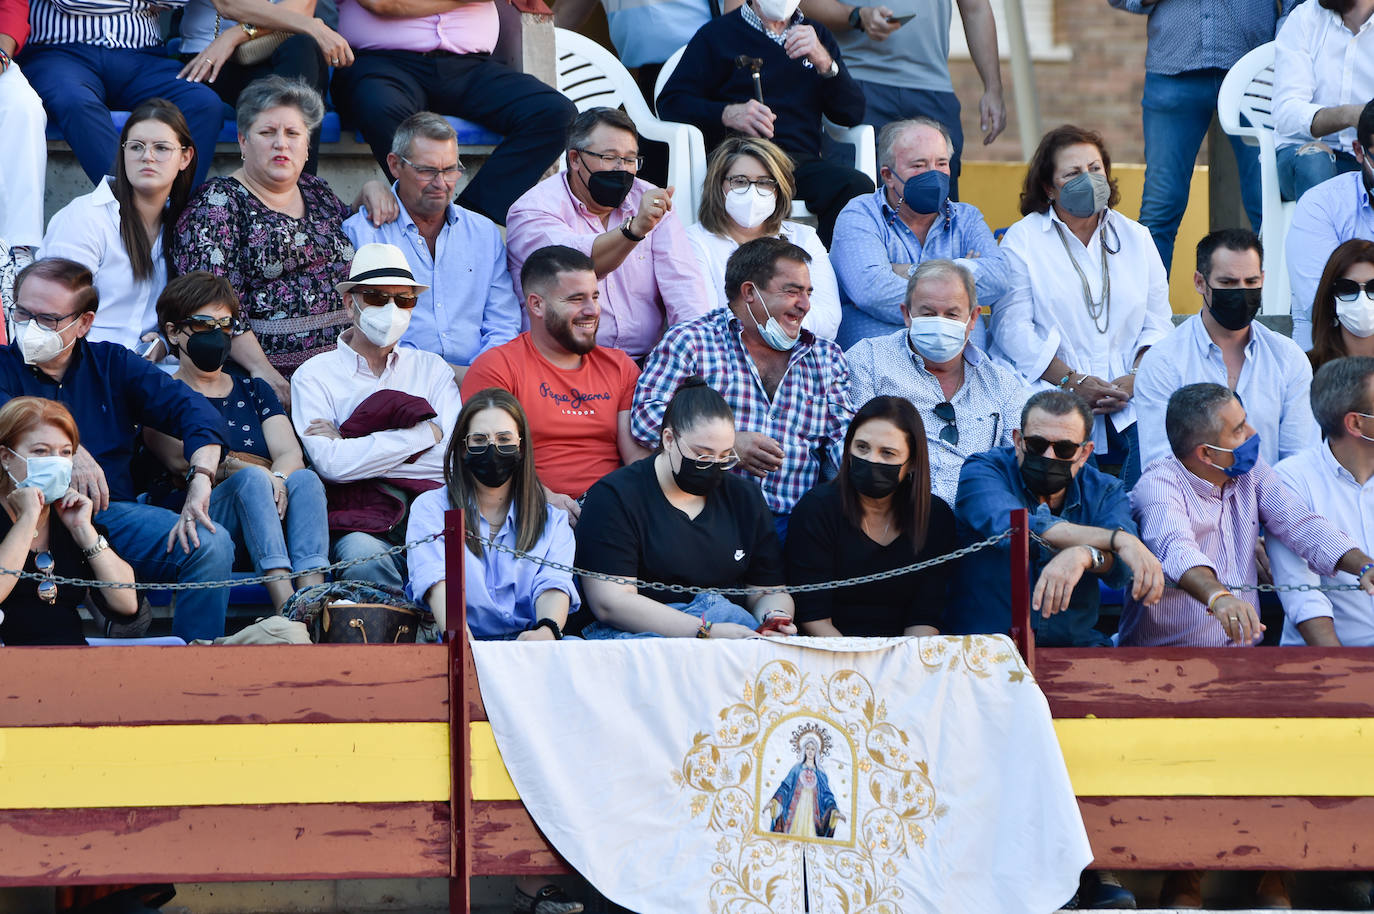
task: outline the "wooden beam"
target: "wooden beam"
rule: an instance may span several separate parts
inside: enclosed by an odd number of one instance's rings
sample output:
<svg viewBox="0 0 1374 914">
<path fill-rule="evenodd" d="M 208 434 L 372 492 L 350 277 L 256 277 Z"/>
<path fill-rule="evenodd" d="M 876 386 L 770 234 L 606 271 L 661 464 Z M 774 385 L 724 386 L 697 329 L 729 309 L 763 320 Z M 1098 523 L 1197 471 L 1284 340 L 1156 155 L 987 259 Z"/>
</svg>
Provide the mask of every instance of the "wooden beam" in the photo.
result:
<svg viewBox="0 0 1374 914">
<path fill-rule="evenodd" d="M 473 803 L 472 868 L 473 875 L 523 875 L 569 873 L 574 872 L 549 844 L 533 822 L 523 804 L 518 801 L 495 801 Z"/>
</svg>

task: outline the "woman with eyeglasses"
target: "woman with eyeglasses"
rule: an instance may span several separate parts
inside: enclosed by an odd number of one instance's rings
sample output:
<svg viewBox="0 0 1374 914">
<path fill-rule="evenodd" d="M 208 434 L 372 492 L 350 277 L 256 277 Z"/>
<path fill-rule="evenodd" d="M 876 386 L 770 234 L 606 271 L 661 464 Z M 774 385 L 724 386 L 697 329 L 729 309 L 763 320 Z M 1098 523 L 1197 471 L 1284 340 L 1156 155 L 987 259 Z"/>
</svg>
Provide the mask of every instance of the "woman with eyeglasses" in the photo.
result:
<svg viewBox="0 0 1374 914">
<path fill-rule="evenodd" d="M 894 570 L 953 551 L 956 526 L 951 506 L 931 493 L 926 434 L 920 415 L 909 399 L 878 395 L 859 409 L 849 426 L 837 479 L 817 486 L 801 498 L 793 512 L 785 548 L 788 583 L 795 585 L 843 579 Z M 797 621 L 803 634 L 819 636 L 935 635 L 945 611 L 953 565 L 947 563 L 928 570 L 841 589 L 800 593 L 795 596 Z"/>
<path fill-rule="evenodd" d="M 756 484 L 728 471 L 737 465 L 734 414 L 722 396 L 698 376 L 692 376 L 672 395 L 663 418 L 660 448 L 654 455 L 610 473 L 588 491 L 577 527 L 577 566 L 595 573 L 671 585 L 665 590 L 606 580 L 596 575 L 583 575 L 580 585 L 596 621 L 583 631 L 588 639 L 646 636 L 717 638 L 744 638 L 761 631 L 794 634 L 792 597 L 782 593 L 738 595 L 692 594 L 683 587 L 732 588 L 777 586 L 784 582 L 782 557 L 772 516 Z"/>
<path fill-rule="evenodd" d="M 826 339 L 834 340 L 840 326 L 841 310 L 837 280 L 830 263 L 828 251 L 814 228 L 789 220 L 795 188 L 791 158 L 770 140 L 736 135 L 723 141 L 712 153 L 704 183 L 705 189 L 699 208 L 699 221 L 688 228 L 686 233 L 695 250 L 709 290 L 714 293 L 716 307 L 726 307 L 725 270 L 727 259 L 740 245 L 764 236 L 780 237 L 801 247 L 811 255 L 810 273 L 814 291 L 810 297 L 811 308 L 802 323 L 805 328 Z"/>
<path fill-rule="evenodd" d="M 323 574 L 302 572 L 328 564 L 328 528 L 324 486 L 313 470 L 305 468 L 301 448 L 291 424 L 271 386 L 262 380 L 224 371 L 241 311 L 238 298 L 227 279 L 199 270 L 171 280 L 157 302 L 159 325 L 172 353 L 180 359 L 175 377 L 202 395 L 224 416 L 225 451 L 211 492 L 209 515 L 214 524 L 225 526 L 258 574 L 294 573 L 294 579 L 281 579 L 265 585 L 277 611 L 296 588 L 323 582 Z M 144 442 L 166 469 L 149 487 L 152 503 L 178 511 L 184 496 L 182 481 L 188 468 L 180 441 L 145 427 Z"/>
<path fill-rule="evenodd" d="M 73 577 L 110 583 L 134 583 L 133 569 L 108 545 L 102 529 L 92 522 L 92 501 L 70 487 L 72 458 L 79 444 L 79 433 L 69 409 L 56 401 L 27 396 L 13 398 L 0 409 L 0 527 L 0 567 L 44 575 L 38 580 L 0 575 L 0 642 L 7 645 L 85 644 L 78 607 L 89 598 L 103 614 L 132 616 L 137 610 L 137 596 L 132 589 L 101 588 L 89 591 L 55 583 L 54 576 Z"/>
<path fill-rule="evenodd" d="M 101 181 L 92 192 L 75 198 L 51 219 L 38 256 L 67 258 L 91 270 L 99 296 L 99 306 L 87 340 L 120 344 L 158 360 L 166 353 L 157 342 L 156 301 L 168 279 L 168 258 L 175 224 L 188 202 L 196 169 L 196 151 L 186 122 L 180 110 L 169 101 L 155 98 L 136 106 L 121 130 L 113 175 Z"/>
<path fill-rule="evenodd" d="M 1374 242 L 1354 238 L 1341 244 L 1331 254 L 1317 287 L 1312 308 L 1312 327 L 1313 347 L 1308 354 L 1314 372 L 1328 361 L 1347 356 L 1374 356 Z"/>
</svg>

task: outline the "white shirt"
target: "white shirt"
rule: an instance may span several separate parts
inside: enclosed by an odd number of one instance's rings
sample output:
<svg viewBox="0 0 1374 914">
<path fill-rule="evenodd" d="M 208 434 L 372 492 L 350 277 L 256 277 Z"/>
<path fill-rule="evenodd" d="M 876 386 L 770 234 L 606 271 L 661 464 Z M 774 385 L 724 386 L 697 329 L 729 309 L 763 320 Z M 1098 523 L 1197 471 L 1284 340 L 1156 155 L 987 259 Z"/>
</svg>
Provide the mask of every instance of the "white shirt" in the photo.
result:
<svg viewBox="0 0 1374 914">
<path fill-rule="evenodd" d="M 1364 22 L 1355 34 L 1347 28 L 1338 14 L 1321 6 L 1317 0 L 1308 0 L 1292 10 L 1275 39 L 1274 90 L 1272 107 L 1278 147 L 1309 142 L 1313 139 L 1310 132 L 1313 116 L 1323 108 L 1352 104 L 1365 105 L 1374 93 L 1374 16 Z M 1320 139 L 1349 153 L 1355 137 L 1355 128 L 1348 128 Z"/>
<path fill-rule="evenodd" d="M 1148 229 L 1110 209 L 1104 214 L 1097 231 L 1086 248 L 1050 208 L 1045 214 L 1032 213 L 1009 227 L 999 247 L 1007 255 L 1008 290 L 993 308 L 991 356 L 1013 366 L 1035 390 L 1053 386 L 1039 379 L 1056 355 L 1075 372 L 1093 375 L 1109 382 L 1128 374 L 1139 349 L 1155 344 L 1173 329 L 1166 273 Z M 1102 299 L 1102 237 L 1119 252 L 1107 255 L 1111 290 L 1109 312 L 1097 322 L 1106 325 L 1107 333 L 1098 332 L 1084 302 L 1083 287 L 1055 227 L 1061 227 L 1072 255 L 1085 276 L 1094 302 Z M 1115 429 L 1122 430 L 1136 422 L 1135 408 L 1130 404 L 1110 417 Z M 1093 439 L 1099 452 L 1106 451 L 1106 427 L 1101 415 L 1094 422 Z"/>
<path fill-rule="evenodd" d="M 60 257 L 76 261 L 91 270 L 99 297 L 95 320 L 86 338 L 93 342 L 111 342 L 136 350 L 141 334 L 157 330 L 156 302 L 167 282 L 167 268 L 162 249 L 162 232 L 158 232 L 152 246 L 153 271 L 147 279 L 135 281 L 130 258 L 121 238 L 119 204 L 113 195 L 111 179 L 104 179 L 89 193 L 75 198 L 52 217 L 40 247 L 39 258 Z"/>
<path fill-rule="evenodd" d="M 809 268 L 814 292 L 810 298 L 811 308 L 803 321 L 803 327 L 822 338 L 832 340 L 836 338 L 841 321 L 841 309 L 837 279 L 829 259 L 828 252 L 815 229 L 800 223 L 783 221 L 779 237 L 803 248 L 812 258 Z M 728 299 L 724 291 L 727 259 L 740 246 L 732 237 L 711 233 L 699 222 L 687 227 L 686 234 L 697 255 L 701 273 L 709 290 L 715 294 L 715 307 L 728 307 Z"/>
<path fill-rule="evenodd" d="M 445 451 L 462 402 L 452 369 L 439 355 L 427 351 L 396 347 L 389 355 L 381 377 L 374 375 L 366 360 L 341 337 L 335 350 L 316 355 L 300 366 L 291 378 L 292 422 L 315 471 L 328 482 L 347 482 L 379 477 L 443 480 Z M 444 437 L 436 444 L 428 422 L 406 429 L 382 431 L 358 438 L 338 439 L 305 433 L 312 420 L 325 419 L 337 426 L 347 420 L 362 401 L 380 390 L 397 390 L 426 399 L 436 412 Z M 356 326 L 344 332 L 348 339 L 358 332 Z M 418 453 L 415 462 L 405 462 Z"/>
<path fill-rule="evenodd" d="M 1274 468 L 1275 473 L 1291 488 L 1298 499 L 1314 513 L 1323 516 L 1348 535 L 1367 553 L 1374 545 L 1374 479 L 1360 486 L 1351 474 L 1338 462 L 1327 444 L 1322 443 L 1283 461 Z M 1285 614 L 1285 621 L 1280 644 L 1285 645 L 1302 645 L 1306 643 L 1296 627 L 1302 622 L 1323 616 L 1332 617 L 1338 638 L 1345 646 L 1374 646 L 1374 598 L 1359 591 L 1307 592 L 1280 592 Z M 1339 571 L 1332 577 L 1320 577 L 1309 569 L 1307 562 L 1271 536 L 1267 542 L 1273 576 L 1276 584 L 1293 586 L 1303 584 L 1354 584 L 1356 577 Z"/>
<path fill-rule="evenodd" d="M 1336 176 L 1309 189 L 1296 204 L 1284 244 L 1292 293 L 1291 310 L 1293 325 L 1292 339 L 1304 350 L 1312 348 L 1312 315 L 1316 291 L 1330 255 L 1343 242 L 1357 238 L 1374 242 L 1374 205 L 1365 189 L 1362 172 L 1354 171 Z"/>
<path fill-rule="evenodd" d="M 1260 435 L 1260 454 L 1270 465 L 1321 442 L 1320 433 L 1310 408 L 1311 365 L 1305 354 L 1291 339 L 1254 321 L 1244 352 L 1245 357 L 1235 390 L 1247 411 L 1248 419 Z M 1228 377 L 1222 351 L 1210 338 L 1199 314 L 1191 316 L 1151 348 L 1142 359 L 1135 381 L 1133 402 L 1137 411 L 1141 466 L 1172 453 L 1164 428 L 1168 398 L 1183 385 L 1208 381 L 1227 386 Z"/>
</svg>

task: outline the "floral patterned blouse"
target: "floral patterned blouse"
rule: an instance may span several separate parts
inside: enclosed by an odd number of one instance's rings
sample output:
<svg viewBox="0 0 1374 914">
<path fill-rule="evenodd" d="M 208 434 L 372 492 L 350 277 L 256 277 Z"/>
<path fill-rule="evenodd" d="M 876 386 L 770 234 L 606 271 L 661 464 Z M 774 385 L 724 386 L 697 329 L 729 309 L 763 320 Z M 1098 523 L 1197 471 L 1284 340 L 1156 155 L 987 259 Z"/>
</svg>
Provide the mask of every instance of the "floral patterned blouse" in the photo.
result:
<svg viewBox="0 0 1374 914">
<path fill-rule="evenodd" d="M 250 325 L 273 366 L 286 377 L 311 356 L 333 349 L 339 333 L 351 323 L 335 284 L 345 280 L 355 251 L 341 227 L 350 212 L 322 179 L 303 173 L 298 181 L 306 214 L 300 220 L 269 208 L 238 180 L 228 176 L 208 180 L 190 201 L 177 224 L 171 255 L 177 274 L 202 269 L 227 278 L 238 293 Z"/>
</svg>

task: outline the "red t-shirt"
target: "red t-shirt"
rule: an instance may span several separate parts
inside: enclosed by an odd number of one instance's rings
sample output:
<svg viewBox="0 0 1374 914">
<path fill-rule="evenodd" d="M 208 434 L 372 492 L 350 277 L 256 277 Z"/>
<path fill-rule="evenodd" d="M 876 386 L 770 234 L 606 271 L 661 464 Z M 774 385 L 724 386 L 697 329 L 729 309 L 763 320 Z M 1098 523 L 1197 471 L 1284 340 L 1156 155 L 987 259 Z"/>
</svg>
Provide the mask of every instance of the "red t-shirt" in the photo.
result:
<svg viewBox="0 0 1374 914">
<path fill-rule="evenodd" d="M 483 353 L 471 365 L 461 386 L 464 401 L 487 387 L 499 387 L 512 393 L 525 408 L 531 430 L 537 475 L 551 491 L 579 498 L 597 481 L 622 465 L 617 442 L 618 413 L 630 409 L 639 369 L 623 350 L 598 346 L 584 356 L 581 367 L 569 371 L 554 366 L 539 352 L 526 331 L 510 342 Z"/>
</svg>

